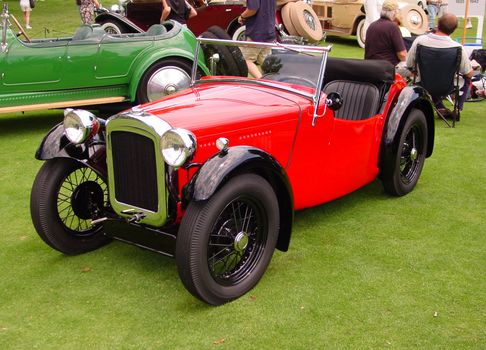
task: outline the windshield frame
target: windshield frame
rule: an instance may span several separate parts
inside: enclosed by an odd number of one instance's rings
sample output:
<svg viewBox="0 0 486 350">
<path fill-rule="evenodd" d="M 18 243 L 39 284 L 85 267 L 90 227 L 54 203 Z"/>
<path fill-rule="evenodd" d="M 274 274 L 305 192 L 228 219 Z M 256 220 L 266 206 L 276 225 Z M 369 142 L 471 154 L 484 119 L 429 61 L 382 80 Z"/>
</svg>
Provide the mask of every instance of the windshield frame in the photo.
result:
<svg viewBox="0 0 486 350">
<path fill-rule="evenodd" d="M 312 100 L 314 105 L 314 112 L 313 125 L 316 119 L 319 115 L 317 113 L 320 101 L 328 55 L 332 48 L 332 45 L 323 46 L 297 45 L 289 45 L 276 42 L 272 43 L 256 42 L 215 39 L 211 39 L 198 37 L 195 52 L 195 57 L 199 57 L 202 44 L 209 44 L 244 47 L 257 47 L 284 50 L 290 51 L 303 54 L 317 54 L 321 55 L 321 59 L 318 78 L 314 94 L 299 90 L 277 82 L 273 83 L 269 81 L 252 79 L 245 77 L 232 77 L 223 79 L 219 78 L 213 79 L 211 78 L 202 80 L 196 79 L 198 68 L 197 60 L 195 59 L 192 67 L 190 87 L 192 87 L 197 84 L 208 82 L 242 82 L 272 87 L 288 91 L 303 96 Z"/>
</svg>

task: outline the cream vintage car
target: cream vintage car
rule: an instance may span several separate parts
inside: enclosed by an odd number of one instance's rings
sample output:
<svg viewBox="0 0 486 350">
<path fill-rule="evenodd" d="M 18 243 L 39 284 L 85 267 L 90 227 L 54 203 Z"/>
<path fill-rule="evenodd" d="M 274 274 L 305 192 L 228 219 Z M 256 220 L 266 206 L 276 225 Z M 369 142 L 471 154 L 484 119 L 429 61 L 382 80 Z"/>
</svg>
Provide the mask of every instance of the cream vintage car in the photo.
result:
<svg viewBox="0 0 486 350">
<path fill-rule="evenodd" d="M 340 36 L 347 35 L 356 35 L 359 46 L 364 47 L 365 38 L 364 25 L 365 21 L 364 0 L 312 0 L 311 4 L 318 17 L 323 29 L 327 35 L 336 35 Z M 400 14 L 402 19 L 402 25 L 408 29 L 414 35 L 419 35 L 424 33 L 428 27 L 428 18 L 425 9 L 425 0 L 400 0 L 399 3 Z"/>
</svg>

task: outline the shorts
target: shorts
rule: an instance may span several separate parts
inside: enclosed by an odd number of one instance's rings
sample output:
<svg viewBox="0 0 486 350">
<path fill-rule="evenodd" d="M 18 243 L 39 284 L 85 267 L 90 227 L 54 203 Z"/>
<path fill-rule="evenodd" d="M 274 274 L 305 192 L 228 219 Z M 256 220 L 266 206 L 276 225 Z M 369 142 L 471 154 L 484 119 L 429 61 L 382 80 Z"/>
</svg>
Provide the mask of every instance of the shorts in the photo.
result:
<svg viewBox="0 0 486 350">
<path fill-rule="evenodd" d="M 32 10 L 30 6 L 30 1 L 28 0 L 21 0 L 20 3 L 20 7 L 23 12 L 29 11 L 33 11 Z"/>
<path fill-rule="evenodd" d="M 245 59 L 246 60 L 250 61 L 255 62 L 261 65 L 264 61 L 265 57 L 271 54 L 271 49 L 269 48 L 255 47 L 241 47 L 240 49 Z M 251 39 L 247 38 L 247 41 L 252 41 Z"/>
</svg>

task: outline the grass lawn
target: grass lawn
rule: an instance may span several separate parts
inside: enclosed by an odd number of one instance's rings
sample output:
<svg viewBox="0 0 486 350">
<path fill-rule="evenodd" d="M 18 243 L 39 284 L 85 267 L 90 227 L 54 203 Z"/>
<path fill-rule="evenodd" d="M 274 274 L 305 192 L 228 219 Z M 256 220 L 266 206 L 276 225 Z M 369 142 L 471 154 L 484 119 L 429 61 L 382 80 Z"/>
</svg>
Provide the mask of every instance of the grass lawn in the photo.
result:
<svg viewBox="0 0 486 350">
<path fill-rule="evenodd" d="M 30 188 L 41 163 L 34 159 L 34 153 L 45 133 L 63 118 L 61 110 L 0 115 L 0 217 L 2 221 L 0 240 L 0 349 L 384 349 L 486 349 L 486 115 L 484 102 L 467 103 L 457 127 L 451 130 L 437 120 L 435 152 L 426 162 L 422 176 L 415 190 L 403 198 L 394 198 L 385 194 L 378 180 L 358 191 L 333 202 L 296 213 L 291 249 L 286 253 L 276 252 L 268 270 L 260 283 L 248 294 L 236 301 L 220 307 L 210 307 L 194 299 L 182 286 L 173 260 L 131 246 L 116 242 L 94 252 L 74 257 L 66 257 L 45 245 L 37 235 L 31 223 L 29 207 Z M 48 28 L 50 33 L 72 33 L 79 23 L 74 0 L 46 0 L 37 3 L 32 15 L 32 35 L 42 37 Z M 353 39 L 331 38 L 334 57 L 362 57 L 363 52 Z M 18 15 L 18 1 L 9 0 L 9 7 Z"/>
</svg>

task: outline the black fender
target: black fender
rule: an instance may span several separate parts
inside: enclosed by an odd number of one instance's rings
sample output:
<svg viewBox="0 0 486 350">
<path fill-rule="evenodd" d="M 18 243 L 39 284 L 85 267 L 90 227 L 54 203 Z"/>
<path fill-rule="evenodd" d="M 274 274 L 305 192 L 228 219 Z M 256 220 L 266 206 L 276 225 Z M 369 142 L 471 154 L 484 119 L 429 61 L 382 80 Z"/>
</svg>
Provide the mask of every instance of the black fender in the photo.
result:
<svg viewBox="0 0 486 350">
<path fill-rule="evenodd" d="M 220 188 L 231 178 L 242 173 L 251 173 L 260 175 L 267 180 L 274 189 L 278 200 L 280 213 L 280 227 L 277 248 L 282 251 L 287 251 L 289 246 L 294 215 L 293 204 L 293 196 L 289 180 L 284 170 L 278 162 L 269 154 L 259 149 L 246 146 L 238 146 L 229 148 L 224 152 L 217 153 L 205 162 L 192 178 L 190 182 L 186 185 L 184 196 L 186 204 L 192 201 L 204 201 L 210 199 L 216 192 Z"/>
<path fill-rule="evenodd" d="M 418 109 L 422 111 L 426 118 L 428 129 L 428 140 L 426 157 L 430 157 L 433 152 L 435 134 L 434 117 L 434 111 L 430 95 L 421 86 L 412 85 L 404 88 L 398 97 L 393 107 L 388 114 L 383 132 L 380 150 L 379 161 L 379 169 L 386 169 L 385 165 L 390 159 L 394 159 L 394 155 L 398 152 L 399 142 L 400 136 L 408 115 L 412 109 Z"/>
<path fill-rule="evenodd" d="M 120 14 L 112 12 L 101 12 L 95 19 L 95 23 L 100 24 L 102 24 L 109 20 L 123 24 L 126 27 L 133 33 L 142 33 L 145 31 L 124 16 Z"/>
<path fill-rule="evenodd" d="M 71 143 L 65 135 L 64 130 L 63 123 L 59 123 L 50 130 L 44 137 L 35 154 L 35 158 L 39 160 L 45 160 L 57 158 L 70 158 L 83 164 L 91 168 L 104 178 L 106 178 L 107 171 L 106 168 L 106 149 L 104 137 L 102 132 L 100 132 L 91 139 L 88 143 L 77 145 Z"/>
</svg>

